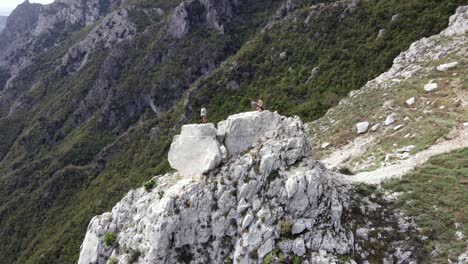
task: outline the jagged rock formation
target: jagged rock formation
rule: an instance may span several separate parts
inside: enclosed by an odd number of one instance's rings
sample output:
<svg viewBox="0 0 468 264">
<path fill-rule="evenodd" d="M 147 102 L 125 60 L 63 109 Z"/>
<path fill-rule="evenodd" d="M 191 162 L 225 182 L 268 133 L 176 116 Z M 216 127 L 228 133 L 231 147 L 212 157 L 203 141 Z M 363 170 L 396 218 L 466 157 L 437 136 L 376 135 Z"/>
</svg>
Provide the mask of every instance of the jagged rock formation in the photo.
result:
<svg viewBox="0 0 468 264">
<path fill-rule="evenodd" d="M 182 127 L 181 135 L 175 136 L 168 155 L 168 159 L 171 166 L 181 173 L 184 176 L 199 176 L 215 168 L 221 162 L 222 156 L 220 145 L 216 138 L 216 130 L 213 124 L 205 124 L 201 125 L 186 125 Z"/>
<path fill-rule="evenodd" d="M 5 28 L 7 19 L 7 16 L 0 16 L 0 34 L 1 32 L 4 28 Z"/>
<path fill-rule="evenodd" d="M 247 131 L 255 131 L 255 142 L 241 151 L 237 149 L 217 167 L 201 176 L 181 179 L 181 172 L 154 177 L 157 186 L 148 193 L 143 188 L 130 192 L 111 212 L 95 217 L 91 222 L 81 250 L 79 263 L 104 263 L 112 256 L 122 261 L 131 258 L 131 252 L 138 250 L 141 254 L 137 263 L 175 263 L 189 261 L 196 263 L 221 263 L 227 259 L 233 259 L 234 263 L 250 263 L 262 260 L 269 252 L 278 247 L 287 255 L 305 256 L 306 251 L 323 251 L 344 254 L 352 252 L 354 235 L 342 225 L 343 212 L 350 205 L 347 187 L 339 183 L 332 174 L 310 159 L 310 150 L 301 121 L 297 118 L 286 118 L 270 112 L 232 115 L 226 122 L 232 124 L 223 129 L 225 140 L 242 135 Z M 183 128 L 181 137 L 174 139 L 177 145 L 184 143 L 188 132 L 193 136 L 190 141 L 208 135 L 213 140 L 214 128 L 209 125 L 190 125 Z M 107 232 L 116 233 L 119 248 L 108 248 L 102 240 Z M 269 124 L 257 121 L 269 121 L 273 116 L 277 123 Z M 175 150 L 171 155 L 184 154 Z M 186 149 L 179 151 L 199 151 Z M 192 158 L 187 156 L 180 159 Z"/>
<path fill-rule="evenodd" d="M 172 15 L 170 23 L 168 26 L 168 30 L 169 34 L 176 38 L 182 38 L 187 34 L 192 27 L 204 25 L 217 31 L 220 33 L 224 33 L 224 22 L 229 21 L 233 16 L 238 4 L 238 0 L 224 0 L 220 1 L 206 0 L 191 0 L 182 2 L 175 10 L 174 14 Z"/>
</svg>

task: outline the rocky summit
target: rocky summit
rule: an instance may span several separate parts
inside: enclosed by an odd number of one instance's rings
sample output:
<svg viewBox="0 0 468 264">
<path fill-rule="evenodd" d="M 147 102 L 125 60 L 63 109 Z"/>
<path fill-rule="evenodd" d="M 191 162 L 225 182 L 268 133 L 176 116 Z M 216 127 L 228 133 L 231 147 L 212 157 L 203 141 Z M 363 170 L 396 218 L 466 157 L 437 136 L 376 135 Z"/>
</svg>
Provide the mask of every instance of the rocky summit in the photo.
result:
<svg viewBox="0 0 468 264">
<path fill-rule="evenodd" d="M 122 264 L 138 255 L 136 263 L 180 263 L 186 261 L 194 263 L 222 263 L 229 258 L 235 263 L 261 263 L 265 256 L 276 248 L 280 248 L 285 254 L 303 257 L 307 251 L 346 254 L 353 250 L 354 235 L 342 225 L 343 211 L 348 208 L 350 201 L 346 185 L 340 184 L 335 175 L 310 158 L 311 151 L 300 119 L 284 117 L 275 112 L 264 111 L 243 113 L 231 116 L 218 124 L 218 131 L 212 124 L 190 125 L 183 126 L 181 135 L 175 137 L 169 153 L 169 159 L 176 172 L 153 178 L 154 186 L 151 190 L 142 188 L 129 192 L 110 212 L 94 217 L 90 224 L 82 246 L 79 260 L 79 264 L 106 263 L 111 258 Z M 225 145 L 228 155 L 221 161 L 220 149 Z M 106 242 L 109 236 L 115 237 L 112 245 Z"/>
</svg>

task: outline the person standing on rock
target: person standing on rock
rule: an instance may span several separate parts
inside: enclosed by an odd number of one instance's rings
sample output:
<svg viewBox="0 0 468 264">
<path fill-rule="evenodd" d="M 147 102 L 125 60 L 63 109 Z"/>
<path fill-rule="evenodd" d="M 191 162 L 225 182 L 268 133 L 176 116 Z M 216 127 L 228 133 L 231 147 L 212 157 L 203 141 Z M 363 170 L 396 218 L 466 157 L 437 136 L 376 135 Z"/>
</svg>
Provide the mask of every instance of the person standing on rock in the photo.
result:
<svg viewBox="0 0 468 264">
<path fill-rule="evenodd" d="M 256 109 L 260 112 L 262 112 L 264 109 L 264 104 L 262 100 L 260 99 L 262 98 L 259 98 L 256 104 Z"/>
<path fill-rule="evenodd" d="M 202 118 L 202 123 L 206 123 L 207 121 L 207 110 L 203 105 L 200 112 L 201 120 Z"/>
</svg>

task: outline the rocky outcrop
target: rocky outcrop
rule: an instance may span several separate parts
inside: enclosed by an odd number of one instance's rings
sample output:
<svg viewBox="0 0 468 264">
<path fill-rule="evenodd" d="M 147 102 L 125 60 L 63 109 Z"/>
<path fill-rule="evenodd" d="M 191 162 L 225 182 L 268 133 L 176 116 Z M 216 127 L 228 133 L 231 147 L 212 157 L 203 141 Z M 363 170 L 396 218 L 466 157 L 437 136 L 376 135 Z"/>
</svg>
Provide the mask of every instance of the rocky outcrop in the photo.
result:
<svg viewBox="0 0 468 264">
<path fill-rule="evenodd" d="M 0 116 L 8 115 L 16 111 L 14 105 L 19 103 L 19 97 L 28 89 L 34 88 L 15 84 L 16 79 L 22 71 L 33 64 L 34 60 L 56 45 L 58 39 L 64 38 L 81 29 L 94 23 L 107 14 L 111 8 L 117 8 L 122 2 L 118 0 L 95 0 L 89 1 L 71 0 L 69 1 L 57 1 L 48 5 L 32 4 L 27 1 L 17 7 L 9 17 L 6 27 L 0 34 L 0 106 Z M 119 9 L 107 17 L 81 42 L 73 46 L 63 58 L 62 68 L 67 73 L 74 72 L 80 69 L 86 62 L 91 53 L 98 47 L 108 48 L 115 44 L 132 37 L 136 33 L 133 25 L 127 21 L 127 11 Z"/>
<path fill-rule="evenodd" d="M 7 19 L 7 16 L 0 16 L 0 34 L 1 32 L 4 28 L 5 28 Z"/>
<path fill-rule="evenodd" d="M 62 67 L 66 74 L 70 74 L 80 70 L 86 63 L 90 55 L 99 47 L 106 48 L 110 48 L 115 46 L 119 43 L 133 38 L 136 33 L 136 26 L 128 19 L 128 11 L 124 9 L 120 9 L 111 13 L 104 18 L 101 23 L 92 30 L 83 41 L 80 42 L 71 47 L 62 59 Z"/>
<path fill-rule="evenodd" d="M 222 156 L 219 142 L 216 139 L 216 129 L 213 124 L 204 124 L 200 125 L 186 125 L 182 127 L 181 135 L 175 136 L 168 155 L 168 159 L 171 166 L 178 171 L 184 176 L 199 176 L 215 168 L 221 162 Z"/>
<path fill-rule="evenodd" d="M 110 212 L 96 217 L 91 221 L 81 249 L 79 264 L 104 263 L 112 257 L 122 263 L 131 259 L 137 263 L 222 263 L 230 258 L 234 263 L 260 263 L 273 249 L 278 248 L 287 255 L 296 255 L 307 260 L 306 251 L 345 254 L 353 251 L 354 235 L 342 223 L 343 212 L 350 206 L 346 186 L 339 183 L 334 174 L 327 171 L 319 164 L 310 159 L 310 147 L 306 142 L 302 122 L 297 118 L 286 118 L 270 112 L 230 115 L 223 128 L 225 143 L 230 137 L 239 139 L 244 130 L 257 132 L 255 140 L 241 153 L 237 149 L 225 158 L 221 164 L 201 176 L 186 178 L 180 178 L 190 168 L 183 168 L 182 171 L 155 177 L 155 188 L 148 192 L 143 188 L 132 191 Z M 206 143 L 216 145 L 215 130 L 212 125 L 191 125 L 183 127 L 181 135 L 174 140 L 169 159 L 174 164 L 175 155 L 192 152 L 179 159 L 189 162 L 191 158 L 198 159 L 194 154 L 203 151 L 182 146 L 184 141 L 197 149 Z M 107 233 L 115 235 L 118 246 L 106 245 L 103 240 Z M 276 120 L 273 124 L 264 121 Z M 197 146 L 195 140 L 202 141 Z"/>
<path fill-rule="evenodd" d="M 228 154 L 235 155 L 243 152 L 256 144 L 257 140 L 263 137 L 268 138 L 272 138 L 280 122 L 281 117 L 276 113 L 266 111 L 264 112 L 248 112 L 230 116 L 227 120 L 218 123 L 218 138 L 225 144 Z"/>
<path fill-rule="evenodd" d="M 198 26 L 206 27 L 217 31 L 220 33 L 224 33 L 224 22 L 228 21 L 233 18 L 234 13 L 238 4 L 238 0 L 224 0 L 220 1 L 206 0 L 189 0 L 181 3 L 175 10 L 170 20 L 168 27 L 168 33 L 175 38 L 182 38 L 188 33 L 191 28 Z"/>
<path fill-rule="evenodd" d="M 449 26 L 439 34 L 428 38 L 424 38 L 413 43 L 407 51 L 401 53 L 398 57 L 394 59 L 393 65 L 390 70 L 382 74 L 374 80 L 370 81 L 365 87 L 373 87 L 381 85 L 386 85 L 386 82 L 390 80 L 399 78 L 406 79 L 419 75 L 425 75 L 434 70 L 431 68 L 425 68 L 418 65 L 425 62 L 434 61 L 446 56 L 451 53 L 455 52 L 460 49 L 460 46 L 467 42 L 467 38 L 465 34 L 468 30 L 468 6 L 464 6 L 458 8 L 455 14 L 451 16 Z M 443 45 L 441 45 L 441 39 L 444 38 Z"/>
</svg>

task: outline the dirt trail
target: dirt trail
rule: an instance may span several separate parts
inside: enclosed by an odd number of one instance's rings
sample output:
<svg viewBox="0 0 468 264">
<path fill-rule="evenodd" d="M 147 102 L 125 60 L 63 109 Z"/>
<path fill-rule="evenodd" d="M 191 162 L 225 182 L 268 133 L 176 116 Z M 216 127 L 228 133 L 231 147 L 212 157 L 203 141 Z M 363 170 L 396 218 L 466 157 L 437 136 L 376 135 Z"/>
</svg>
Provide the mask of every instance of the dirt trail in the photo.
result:
<svg viewBox="0 0 468 264">
<path fill-rule="evenodd" d="M 351 158 L 364 155 L 367 151 L 373 144 L 375 140 L 375 136 L 371 135 L 366 137 L 358 137 L 352 142 L 345 146 L 335 151 L 326 158 L 320 161 L 328 168 L 335 168 L 351 159 Z"/>
<path fill-rule="evenodd" d="M 345 180 L 355 183 L 379 184 L 385 180 L 395 177 L 403 176 L 418 166 L 426 162 L 430 158 L 437 155 L 468 147 L 468 127 L 459 128 L 454 134 L 453 139 L 436 144 L 427 149 L 420 152 L 408 159 L 400 161 L 399 163 L 384 167 L 368 172 L 362 172 L 352 176 L 345 177 Z"/>
</svg>

